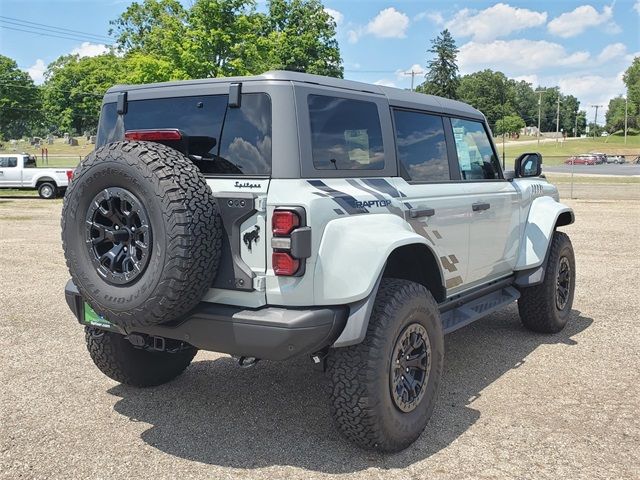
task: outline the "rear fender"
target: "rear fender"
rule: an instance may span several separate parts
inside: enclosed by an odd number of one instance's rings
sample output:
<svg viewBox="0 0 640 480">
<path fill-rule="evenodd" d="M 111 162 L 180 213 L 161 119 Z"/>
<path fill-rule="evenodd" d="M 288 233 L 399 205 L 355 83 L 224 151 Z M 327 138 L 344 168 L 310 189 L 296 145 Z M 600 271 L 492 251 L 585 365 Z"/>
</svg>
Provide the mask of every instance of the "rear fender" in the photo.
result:
<svg viewBox="0 0 640 480">
<path fill-rule="evenodd" d="M 317 305 L 336 305 L 349 304 L 360 301 L 370 295 L 383 271 L 388 257 L 397 248 L 412 244 L 420 244 L 430 248 L 425 238 L 415 233 L 404 219 L 392 214 L 377 214 L 344 217 L 330 221 L 326 226 L 321 242 L 315 268 L 314 297 Z"/>
</svg>

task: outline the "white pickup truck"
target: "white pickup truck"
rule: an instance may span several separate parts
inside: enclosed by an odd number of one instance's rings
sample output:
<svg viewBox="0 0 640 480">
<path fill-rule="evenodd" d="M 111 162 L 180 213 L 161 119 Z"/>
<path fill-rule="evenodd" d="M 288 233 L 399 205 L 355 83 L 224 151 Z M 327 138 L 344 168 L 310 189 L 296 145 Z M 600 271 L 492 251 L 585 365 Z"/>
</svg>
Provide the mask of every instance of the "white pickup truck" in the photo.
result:
<svg viewBox="0 0 640 480">
<path fill-rule="evenodd" d="M 37 189 L 41 198 L 48 199 L 52 199 L 59 195 L 63 195 L 73 175 L 73 169 L 65 168 L 38 168 L 36 160 L 34 156 L 23 153 L 21 154 L 0 154 L 0 189 L 10 188 L 13 189 Z"/>
</svg>

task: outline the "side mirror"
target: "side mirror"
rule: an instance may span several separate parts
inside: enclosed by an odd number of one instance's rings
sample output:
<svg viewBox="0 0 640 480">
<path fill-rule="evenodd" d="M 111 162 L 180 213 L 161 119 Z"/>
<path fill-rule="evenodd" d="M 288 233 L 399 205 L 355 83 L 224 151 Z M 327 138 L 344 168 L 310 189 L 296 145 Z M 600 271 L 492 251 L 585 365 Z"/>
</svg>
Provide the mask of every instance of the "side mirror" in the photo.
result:
<svg viewBox="0 0 640 480">
<path fill-rule="evenodd" d="M 515 161 L 515 177 L 537 177 L 541 175 L 542 171 L 542 154 L 533 152 L 535 153 L 525 153 L 519 156 Z"/>
</svg>

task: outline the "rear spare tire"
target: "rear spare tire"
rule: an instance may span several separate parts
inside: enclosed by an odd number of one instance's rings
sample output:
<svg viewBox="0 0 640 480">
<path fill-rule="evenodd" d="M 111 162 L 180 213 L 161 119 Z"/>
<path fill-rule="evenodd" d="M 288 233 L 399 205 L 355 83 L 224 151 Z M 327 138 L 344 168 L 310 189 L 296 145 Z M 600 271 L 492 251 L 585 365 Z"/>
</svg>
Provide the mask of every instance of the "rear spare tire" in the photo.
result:
<svg viewBox="0 0 640 480">
<path fill-rule="evenodd" d="M 64 198 L 62 214 L 62 240 L 67 264 L 73 280 L 83 298 L 98 313 L 110 321 L 126 329 L 171 321 L 185 314 L 197 304 L 211 284 L 216 273 L 222 249 L 222 224 L 215 199 L 203 176 L 188 158 L 172 148 L 152 142 L 116 142 L 100 148 L 88 155 L 78 168 Z"/>
</svg>

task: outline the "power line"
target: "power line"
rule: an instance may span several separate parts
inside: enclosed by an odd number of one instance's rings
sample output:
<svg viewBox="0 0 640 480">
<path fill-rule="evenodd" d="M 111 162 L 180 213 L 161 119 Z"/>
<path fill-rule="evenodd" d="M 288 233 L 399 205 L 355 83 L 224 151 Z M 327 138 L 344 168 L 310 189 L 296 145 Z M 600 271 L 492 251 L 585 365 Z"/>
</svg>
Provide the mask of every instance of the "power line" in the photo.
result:
<svg viewBox="0 0 640 480">
<path fill-rule="evenodd" d="M 31 89 L 39 90 L 45 88 L 51 88 L 59 92 L 81 95 L 103 97 L 105 93 L 89 92 L 84 92 L 68 90 L 61 89 L 54 86 L 41 87 L 33 85 L 20 85 L 9 83 L 0 83 L 0 86 L 4 86 L 16 88 Z"/>
<path fill-rule="evenodd" d="M 0 15 L 0 21 L 11 24 L 32 29 L 36 28 L 60 34 L 87 37 L 93 37 L 97 41 L 111 41 L 112 39 L 107 36 L 86 32 L 45 24 Z"/>
<path fill-rule="evenodd" d="M 10 30 L 16 31 L 33 34 L 34 35 L 50 37 L 76 41 L 92 41 L 94 42 L 98 40 L 93 39 L 69 36 L 60 35 L 56 35 L 51 33 L 47 33 L 39 31 L 28 30 L 17 28 L 12 27 L 5 25 L 0 25 L 0 28 Z"/>
</svg>

